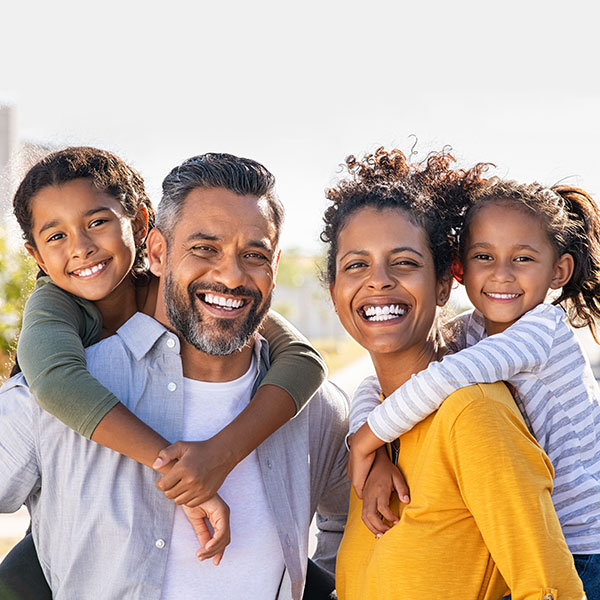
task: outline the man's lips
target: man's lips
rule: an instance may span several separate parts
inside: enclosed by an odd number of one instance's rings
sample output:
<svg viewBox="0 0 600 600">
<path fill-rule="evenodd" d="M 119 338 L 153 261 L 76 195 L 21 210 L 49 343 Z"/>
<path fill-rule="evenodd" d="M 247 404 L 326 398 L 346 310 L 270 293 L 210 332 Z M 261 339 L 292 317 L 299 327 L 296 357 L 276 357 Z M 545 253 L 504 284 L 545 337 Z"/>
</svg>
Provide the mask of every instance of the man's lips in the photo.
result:
<svg viewBox="0 0 600 600">
<path fill-rule="evenodd" d="M 112 259 L 107 259 L 73 270 L 70 274 L 78 278 L 89 278 L 103 271 Z"/>
<path fill-rule="evenodd" d="M 388 321 L 401 318 L 411 309 L 407 304 L 395 302 L 390 303 L 364 304 L 359 310 L 359 314 L 366 320 L 370 322 L 377 322 Z"/>
</svg>

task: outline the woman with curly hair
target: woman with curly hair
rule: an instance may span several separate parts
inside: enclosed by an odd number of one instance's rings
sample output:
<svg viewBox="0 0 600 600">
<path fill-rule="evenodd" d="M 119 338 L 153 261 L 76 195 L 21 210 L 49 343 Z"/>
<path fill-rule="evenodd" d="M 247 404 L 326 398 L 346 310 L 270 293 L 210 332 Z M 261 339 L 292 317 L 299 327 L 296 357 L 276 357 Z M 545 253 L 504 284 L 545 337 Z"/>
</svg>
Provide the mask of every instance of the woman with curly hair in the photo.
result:
<svg viewBox="0 0 600 600">
<path fill-rule="evenodd" d="M 451 394 L 437 410 L 404 435 L 389 447 L 396 464 L 390 463 L 384 447 L 378 451 L 363 493 L 364 502 L 352 491 L 348 522 L 338 556 L 337 585 L 340 600 L 402 598 L 413 600 L 440 598 L 500 598 L 511 589 L 514 598 L 582 598 L 584 593 L 551 500 L 552 465 L 529 431 L 505 383 L 470 385 Z M 327 193 L 332 204 L 326 212 L 322 239 L 328 243 L 327 275 L 334 304 L 344 328 L 370 353 L 384 398 L 432 362 L 440 360 L 446 350 L 436 322 L 437 309 L 448 300 L 451 281 L 450 268 L 457 246 L 456 234 L 468 188 L 479 183 L 482 166 L 464 172 L 451 169 L 452 157 L 441 152 L 418 164 L 410 164 L 402 152 L 380 150 L 362 160 L 346 159 L 348 177 Z M 397 499 L 379 512 L 396 524 L 383 535 L 374 535 L 360 518 L 371 497 L 381 496 L 381 489 L 370 489 L 371 474 L 380 485 L 400 489 L 399 468 L 411 489 L 411 503 L 400 505 Z"/>
</svg>

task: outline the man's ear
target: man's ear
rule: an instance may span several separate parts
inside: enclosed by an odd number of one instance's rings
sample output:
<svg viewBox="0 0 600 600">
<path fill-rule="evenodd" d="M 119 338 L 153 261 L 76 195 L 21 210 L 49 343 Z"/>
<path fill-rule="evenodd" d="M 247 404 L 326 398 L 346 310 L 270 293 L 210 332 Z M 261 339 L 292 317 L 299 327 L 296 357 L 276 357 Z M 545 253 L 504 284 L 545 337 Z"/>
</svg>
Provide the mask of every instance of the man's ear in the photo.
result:
<svg viewBox="0 0 600 600">
<path fill-rule="evenodd" d="M 149 219 L 147 205 L 141 204 L 136 215 L 132 222 L 132 228 L 136 247 L 143 243 L 148 233 Z"/>
<path fill-rule="evenodd" d="M 166 264 L 167 256 L 167 241 L 163 234 L 157 228 L 153 228 L 148 235 L 147 242 L 148 259 L 149 263 L 149 269 L 155 276 L 159 277 L 163 275 Z"/>
<path fill-rule="evenodd" d="M 273 289 L 275 289 L 276 285 L 276 278 L 278 270 L 278 268 L 281 256 L 281 251 L 279 248 L 273 262 Z"/>
<path fill-rule="evenodd" d="M 554 267 L 553 277 L 550 285 L 551 289 L 557 289 L 561 288 L 569 282 L 574 270 L 574 260 L 571 254 L 566 253 L 559 257 Z"/>
<path fill-rule="evenodd" d="M 45 264 L 39 252 L 36 247 L 29 243 L 25 243 L 24 246 L 27 251 L 34 259 L 37 263 L 40 268 L 47 274 L 48 274 Z"/>
</svg>

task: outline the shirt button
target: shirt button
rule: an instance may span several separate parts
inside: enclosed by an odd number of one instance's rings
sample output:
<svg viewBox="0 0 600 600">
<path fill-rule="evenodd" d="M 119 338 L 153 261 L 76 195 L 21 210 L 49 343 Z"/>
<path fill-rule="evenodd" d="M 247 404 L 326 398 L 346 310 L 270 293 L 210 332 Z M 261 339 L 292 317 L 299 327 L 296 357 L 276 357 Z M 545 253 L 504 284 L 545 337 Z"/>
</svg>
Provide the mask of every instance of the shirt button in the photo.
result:
<svg viewBox="0 0 600 600">
<path fill-rule="evenodd" d="M 159 549 L 160 549 L 164 548 L 165 544 L 165 542 L 163 539 L 159 539 L 155 541 L 155 546 Z"/>
<path fill-rule="evenodd" d="M 267 459 L 266 462 L 267 467 L 270 469 L 272 469 L 272 463 L 270 459 Z"/>
<path fill-rule="evenodd" d="M 167 386 L 168 390 L 171 392 L 175 391 L 177 388 L 177 387 L 176 383 L 172 382 L 170 382 Z"/>
<path fill-rule="evenodd" d="M 172 348 L 171 349 L 175 347 L 175 340 L 172 338 L 168 338 L 167 342 L 166 343 L 168 348 Z"/>
<path fill-rule="evenodd" d="M 552 593 L 548 593 L 544 595 L 544 600 L 554 600 L 554 595 Z"/>
<path fill-rule="evenodd" d="M 288 546 L 292 545 L 291 544 L 290 536 L 288 535 L 286 535 L 285 538 L 285 544 Z"/>
</svg>

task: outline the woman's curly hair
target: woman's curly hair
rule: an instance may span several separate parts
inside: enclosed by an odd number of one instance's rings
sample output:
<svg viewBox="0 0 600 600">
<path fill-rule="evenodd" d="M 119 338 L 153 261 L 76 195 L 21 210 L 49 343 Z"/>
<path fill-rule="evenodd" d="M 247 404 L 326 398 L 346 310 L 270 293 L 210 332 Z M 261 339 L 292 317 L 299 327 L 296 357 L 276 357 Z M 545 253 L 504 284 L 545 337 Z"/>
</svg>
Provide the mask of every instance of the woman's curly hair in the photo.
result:
<svg viewBox="0 0 600 600">
<path fill-rule="evenodd" d="M 27 173 L 16 191 L 13 201 L 13 211 L 22 231 L 23 237 L 28 243 L 35 247 L 32 229 L 33 222 L 31 206 L 34 196 L 45 187 L 61 185 L 77 179 L 90 179 L 97 189 L 110 195 L 120 203 L 126 215 L 133 220 L 137 214 L 142 204 L 147 208 L 150 229 L 154 226 L 155 211 L 146 192 L 142 176 L 119 157 L 107 151 L 91 147 L 69 147 L 50 154 L 34 165 Z M 136 255 L 132 270 L 134 274 L 146 273 L 146 245 L 144 239 L 136 248 Z"/>
<path fill-rule="evenodd" d="M 326 194 L 332 204 L 326 210 L 323 218 L 325 226 L 319 238 L 327 244 L 327 259 L 324 279 L 331 284 L 335 282 L 339 234 L 352 214 L 365 207 L 373 207 L 379 210 L 388 209 L 399 209 L 405 212 L 411 221 L 425 230 L 433 258 L 436 276 L 440 278 L 446 274 L 457 253 L 457 233 L 461 225 L 471 188 L 479 185 L 487 165 L 479 164 L 469 170 L 452 169 L 455 159 L 447 150 L 431 153 L 421 162 L 411 163 L 403 152 L 397 149 L 387 150 L 380 146 L 373 154 L 366 154 L 361 160 L 352 155 L 347 157 L 343 167 L 347 172 L 347 177 L 341 179 L 335 187 L 329 189 Z"/>
</svg>

